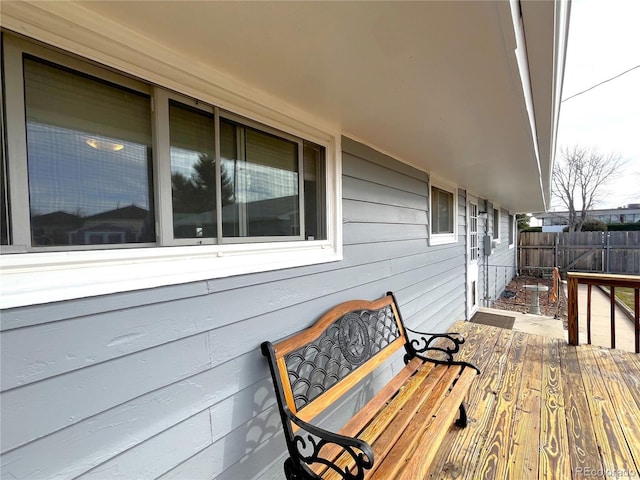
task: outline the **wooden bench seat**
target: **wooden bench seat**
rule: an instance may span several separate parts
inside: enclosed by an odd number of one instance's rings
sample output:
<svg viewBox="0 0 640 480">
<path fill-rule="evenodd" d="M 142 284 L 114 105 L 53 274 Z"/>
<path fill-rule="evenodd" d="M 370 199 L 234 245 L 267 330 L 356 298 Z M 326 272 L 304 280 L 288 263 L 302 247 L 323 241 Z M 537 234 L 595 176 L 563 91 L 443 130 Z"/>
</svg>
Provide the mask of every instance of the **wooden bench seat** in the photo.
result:
<svg viewBox="0 0 640 480">
<path fill-rule="evenodd" d="M 456 423 L 460 428 L 466 426 L 467 420 L 463 401 L 478 371 L 473 365 L 455 361 L 454 356 L 465 339 L 455 334 L 429 334 L 414 332 L 405 327 L 393 295 L 390 291 L 385 297 L 374 301 L 349 301 L 334 307 L 309 328 L 275 344 L 264 342 L 261 349 L 269 362 L 289 454 L 284 471 L 289 479 L 321 478 L 328 479 L 423 479 L 443 437 L 459 413 Z M 311 422 L 315 417 L 326 410 L 400 349 L 404 349 L 405 366 L 363 407 L 337 432 L 331 432 Z"/>
</svg>

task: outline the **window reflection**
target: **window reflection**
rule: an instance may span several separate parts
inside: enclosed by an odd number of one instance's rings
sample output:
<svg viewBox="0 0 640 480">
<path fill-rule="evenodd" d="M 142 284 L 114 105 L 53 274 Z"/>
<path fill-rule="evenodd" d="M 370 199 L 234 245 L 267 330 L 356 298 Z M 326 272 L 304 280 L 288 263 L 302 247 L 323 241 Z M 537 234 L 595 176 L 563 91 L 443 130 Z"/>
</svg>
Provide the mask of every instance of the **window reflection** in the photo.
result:
<svg viewBox="0 0 640 480">
<path fill-rule="evenodd" d="M 215 146 L 214 133 L 215 124 L 213 115 L 181 105 L 176 102 L 170 102 L 171 173 L 173 220 L 174 238 L 215 238 L 217 234 Z M 223 196 L 223 205 L 229 200 Z M 225 189 L 223 184 L 223 194 Z"/>
<path fill-rule="evenodd" d="M 297 143 L 261 132 L 221 119 L 220 128 L 222 165 L 225 173 L 224 183 L 228 185 L 232 193 L 232 202 L 222 207 L 223 235 L 229 237 L 296 236 L 300 234 L 298 151 Z"/>
<path fill-rule="evenodd" d="M 27 58 L 24 62 L 29 187 L 32 245 L 39 246 L 90 245 L 152 242 L 156 239 L 153 202 L 150 110 L 149 97 L 82 75 Z"/>
</svg>

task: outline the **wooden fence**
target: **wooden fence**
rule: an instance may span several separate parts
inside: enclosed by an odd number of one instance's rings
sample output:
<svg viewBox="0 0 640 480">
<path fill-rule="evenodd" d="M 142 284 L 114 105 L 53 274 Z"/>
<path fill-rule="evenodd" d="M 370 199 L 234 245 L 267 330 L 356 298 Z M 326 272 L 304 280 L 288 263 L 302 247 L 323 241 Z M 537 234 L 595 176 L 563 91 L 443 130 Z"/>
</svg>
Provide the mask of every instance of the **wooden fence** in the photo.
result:
<svg viewBox="0 0 640 480">
<path fill-rule="evenodd" d="M 519 233 L 518 256 L 518 266 L 520 274 L 549 274 L 556 265 L 562 272 L 571 271 L 640 275 L 640 231 L 613 231 L 608 232 L 547 233 L 535 232 Z"/>
</svg>

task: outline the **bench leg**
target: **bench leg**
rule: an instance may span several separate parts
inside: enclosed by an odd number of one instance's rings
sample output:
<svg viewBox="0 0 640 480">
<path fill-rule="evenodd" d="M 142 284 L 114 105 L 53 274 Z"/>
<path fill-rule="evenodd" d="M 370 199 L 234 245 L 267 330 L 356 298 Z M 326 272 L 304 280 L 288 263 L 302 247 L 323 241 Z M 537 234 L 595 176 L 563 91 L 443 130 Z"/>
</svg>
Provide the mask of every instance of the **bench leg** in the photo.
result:
<svg viewBox="0 0 640 480">
<path fill-rule="evenodd" d="M 302 480 L 304 477 L 300 474 L 299 469 L 297 469 L 294 463 L 291 458 L 287 458 L 284 464 L 284 469 L 287 480 Z"/>
<path fill-rule="evenodd" d="M 455 424 L 459 427 L 464 428 L 467 426 L 468 422 L 466 410 L 464 403 L 461 403 L 459 408 L 460 412 L 460 417 L 456 420 Z"/>
</svg>

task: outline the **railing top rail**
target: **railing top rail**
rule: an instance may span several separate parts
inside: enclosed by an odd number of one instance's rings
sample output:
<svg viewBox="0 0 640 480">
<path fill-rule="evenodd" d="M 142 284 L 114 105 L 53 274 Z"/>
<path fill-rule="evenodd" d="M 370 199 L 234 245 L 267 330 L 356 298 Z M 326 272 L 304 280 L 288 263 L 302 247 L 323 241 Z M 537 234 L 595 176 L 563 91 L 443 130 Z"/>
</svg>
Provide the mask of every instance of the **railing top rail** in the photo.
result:
<svg viewBox="0 0 640 480">
<path fill-rule="evenodd" d="M 595 273 L 571 272 L 567 272 L 567 279 L 574 279 L 578 281 L 578 283 L 589 284 L 606 285 L 627 287 L 636 288 L 640 288 L 640 275 L 607 274 Z"/>
</svg>

